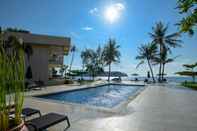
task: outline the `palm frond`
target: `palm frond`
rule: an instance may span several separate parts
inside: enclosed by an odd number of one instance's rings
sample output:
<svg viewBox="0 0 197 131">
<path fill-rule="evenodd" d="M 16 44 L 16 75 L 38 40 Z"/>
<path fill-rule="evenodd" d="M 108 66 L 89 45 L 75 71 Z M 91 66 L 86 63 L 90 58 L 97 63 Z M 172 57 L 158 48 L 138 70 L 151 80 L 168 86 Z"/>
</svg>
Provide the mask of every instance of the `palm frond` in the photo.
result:
<svg viewBox="0 0 197 131">
<path fill-rule="evenodd" d="M 138 68 L 139 68 L 140 65 L 144 64 L 144 61 L 142 61 L 135 67 Z"/>
</svg>

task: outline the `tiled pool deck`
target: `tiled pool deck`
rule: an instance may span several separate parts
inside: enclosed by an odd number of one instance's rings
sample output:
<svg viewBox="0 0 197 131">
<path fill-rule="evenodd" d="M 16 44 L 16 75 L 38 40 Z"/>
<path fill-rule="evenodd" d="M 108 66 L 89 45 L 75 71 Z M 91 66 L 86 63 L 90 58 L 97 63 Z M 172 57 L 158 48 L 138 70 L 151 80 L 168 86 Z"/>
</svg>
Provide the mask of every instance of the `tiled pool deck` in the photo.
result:
<svg viewBox="0 0 197 131">
<path fill-rule="evenodd" d="M 71 128 L 68 129 L 68 131 L 197 131 L 197 92 L 195 91 L 175 89 L 173 88 L 168 88 L 164 86 L 154 85 L 156 86 L 149 86 L 139 95 L 127 105 L 122 106 L 121 110 L 114 111 L 98 109 L 87 107 L 82 105 L 64 104 L 46 101 L 41 100 L 31 97 L 26 97 L 25 106 L 36 108 L 40 109 L 43 114 L 50 112 L 55 112 L 68 115 L 71 121 Z M 70 89 L 74 89 L 79 88 L 79 86 L 68 86 L 63 85 L 59 86 L 49 87 L 40 91 L 34 91 L 26 94 L 32 96 L 33 95 L 52 92 L 56 92 Z M 62 131 L 66 123 L 62 123 L 49 129 L 49 131 Z M 84 88 L 86 86 L 83 86 L 80 88 Z"/>
</svg>

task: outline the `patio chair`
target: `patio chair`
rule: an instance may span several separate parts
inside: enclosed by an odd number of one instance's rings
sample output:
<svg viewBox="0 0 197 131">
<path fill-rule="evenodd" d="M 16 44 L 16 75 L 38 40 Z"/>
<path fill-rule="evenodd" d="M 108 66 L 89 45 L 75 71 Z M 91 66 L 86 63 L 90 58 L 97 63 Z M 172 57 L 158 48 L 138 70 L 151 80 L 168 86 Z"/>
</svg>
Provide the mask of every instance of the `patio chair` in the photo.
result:
<svg viewBox="0 0 197 131">
<path fill-rule="evenodd" d="M 62 122 L 66 120 L 67 122 L 67 127 L 64 129 L 66 130 L 70 127 L 70 123 L 68 117 L 64 115 L 62 115 L 55 113 L 49 113 L 47 114 L 42 116 L 38 118 L 33 119 L 25 122 L 26 125 L 29 131 L 40 131 L 45 130 L 50 127 Z"/>
</svg>

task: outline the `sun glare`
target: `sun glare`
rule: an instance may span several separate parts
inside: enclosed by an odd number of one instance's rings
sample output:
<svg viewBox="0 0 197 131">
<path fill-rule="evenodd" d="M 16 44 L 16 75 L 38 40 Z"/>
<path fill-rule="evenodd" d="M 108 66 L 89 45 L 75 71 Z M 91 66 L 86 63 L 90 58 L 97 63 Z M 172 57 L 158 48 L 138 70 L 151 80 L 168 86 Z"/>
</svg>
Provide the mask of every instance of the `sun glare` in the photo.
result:
<svg viewBox="0 0 197 131">
<path fill-rule="evenodd" d="M 105 19 L 110 23 L 111 23 L 111 24 L 115 22 L 119 19 L 121 15 L 123 10 L 124 10 L 124 5 L 120 3 L 118 3 L 108 6 L 104 12 Z"/>
</svg>

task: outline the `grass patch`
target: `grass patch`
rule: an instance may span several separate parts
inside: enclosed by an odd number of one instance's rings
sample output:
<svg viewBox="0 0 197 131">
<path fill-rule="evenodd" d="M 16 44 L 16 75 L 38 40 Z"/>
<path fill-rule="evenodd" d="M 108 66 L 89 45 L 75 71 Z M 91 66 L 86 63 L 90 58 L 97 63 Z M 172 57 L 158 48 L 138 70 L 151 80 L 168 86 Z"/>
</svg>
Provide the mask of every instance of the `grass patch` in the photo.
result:
<svg viewBox="0 0 197 131">
<path fill-rule="evenodd" d="M 183 86 L 186 87 L 196 90 L 197 90 L 197 82 L 184 82 L 180 84 Z"/>
</svg>

